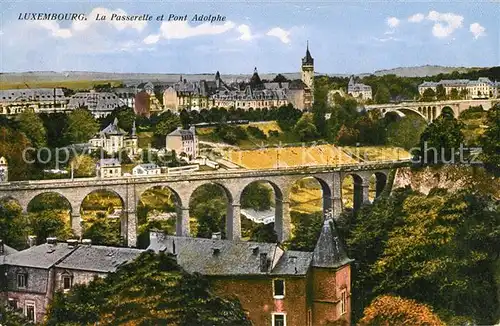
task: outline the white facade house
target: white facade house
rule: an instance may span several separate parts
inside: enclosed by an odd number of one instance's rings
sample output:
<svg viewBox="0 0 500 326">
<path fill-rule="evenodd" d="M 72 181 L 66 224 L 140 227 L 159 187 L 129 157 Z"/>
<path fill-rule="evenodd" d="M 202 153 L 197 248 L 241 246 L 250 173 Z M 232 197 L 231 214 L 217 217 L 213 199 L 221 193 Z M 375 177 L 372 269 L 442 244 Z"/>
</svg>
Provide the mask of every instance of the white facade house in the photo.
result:
<svg viewBox="0 0 500 326">
<path fill-rule="evenodd" d="M 136 166 L 132 169 L 132 175 L 136 176 L 151 175 L 157 175 L 161 174 L 161 169 L 158 165 L 150 163 L 146 163 L 148 164 L 140 164 Z"/>
<path fill-rule="evenodd" d="M 462 92 L 466 91 L 465 99 L 494 98 L 498 96 L 498 83 L 493 82 L 489 79 L 485 77 L 481 77 L 476 80 L 461 79 L 449 80 L 442 80 L 438 82 L 430 82 L 426 81 L 419 85 L 418 89 L 421 96 L 426 89 L 432 89 L 435 93 L 437 90 L 437 88 L 440 84 L 444 88 L 447 96 L 451 95 L 453 89 L 456 89 L 459 95 Z"/>
<path fill-rule="evenodd" d="M 135 120 L 130 135 L 127 134 L 123 129 L 119 128 L 118 124 L 118 120 L 119 119 L 115 118 L 114 122 L 110 124 L 89 140 L 90 149 L 95 150 L 101 149 L 105 150 L 109 154 L 114 154 L 119 152 L 120 150 L 125 149 L 132 155 L 137 154 L 138 148 L 138 140 L 136 135 Z"/>
<path fill-rule="evenodd" d="M 0 157 L 0 182 L 7 182 L 8 180 L 8 165 L 7 161 L 5 157 Z"/>
<path fill-rule="evenodd" d="M 175 151 L 179 156 L 183 153 L 191 159 L 198 157 L 198 141 L 195 130 L 194 125 L 187 130 L 185 130 L 180 127 L 166 136 L 166 149 L 169 151 Z"/>
<path fill-rule="evenodd" d="M 116 159 L 100 159 L 96 165 L 96 168 L 97 176 L 101 178 L 106 178 L 121 177 L 121 166 L 120 162 Z"/>
<path fill-rule="evenodd" d="M 356 83 L 354 79 L 354 76 L 351 76 L 348 85 L 347 93 L 353 97 L 362 100 L 367 100 L 372 99 L 372 90 L 371 86 L 360 83 Z"/>
</svg>

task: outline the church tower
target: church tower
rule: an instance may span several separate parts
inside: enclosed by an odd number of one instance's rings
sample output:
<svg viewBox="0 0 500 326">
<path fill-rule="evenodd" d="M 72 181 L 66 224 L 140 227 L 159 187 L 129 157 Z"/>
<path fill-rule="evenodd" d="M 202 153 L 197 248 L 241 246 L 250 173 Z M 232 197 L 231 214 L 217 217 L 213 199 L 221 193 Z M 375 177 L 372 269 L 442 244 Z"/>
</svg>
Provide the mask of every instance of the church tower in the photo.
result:
<svg viewBox="0 0 500 326">
<path fill-rule="evenodd" d="M 314 60 L 311 55 L 308 47 L 308 43 L 307 41 L 306 53 L 305 57 L 302 58 L 302 62 L 301 71 L 302 69 L 301 79 L 306 86 L 311 90 L 311 94 L 314 94 Z"/>
</svg>

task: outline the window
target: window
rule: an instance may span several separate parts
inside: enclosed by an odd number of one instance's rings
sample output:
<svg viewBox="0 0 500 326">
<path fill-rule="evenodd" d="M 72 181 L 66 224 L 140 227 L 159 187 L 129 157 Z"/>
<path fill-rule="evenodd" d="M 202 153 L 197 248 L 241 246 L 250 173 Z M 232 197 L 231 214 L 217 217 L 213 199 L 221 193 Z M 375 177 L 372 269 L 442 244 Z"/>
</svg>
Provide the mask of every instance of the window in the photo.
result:
<svg viewBox="0 0 500 326">
<path fill-rule="evenodd" d="M 341 292 L 340 309 L 340 313 L 341 315 L 346 313 L 347 307 L 347 299 L 346 290 L 344 290 Z"/>
<path fill-rule="evenodd" d="M 308 326 L 312 326 L 312 310 L 310 309 L 308 309 L 308 317 L 307 315 L 308 321 L 307 320 Z"/>
<path fill-rule="evenodd" d="M 9 307 L 13 310 L 17 310 L 18 308 L 18 304 L 17 300 L 12 298 L 8 298 L 8 303 Z"/>
<path fill-rule="evenodd" d="M 27 274 L 25 273 L 18 273 L 17 276 L 17 287 L 20 288 L 26 288 L 27 284 Z"/>
<path fill-rule="evenodd" d="M 36 302 L 30 301 L 25 301 L 25 312 L 24 310 L 25 315 L 28 320 L 29 321 L 36 322 L 35 303 Z"/>
<path fill-rule="evenodd" d="M 274 298 L 279 299 L 280 299 L 284 298 L 285 294 L 285 281 L 282 279 L 277 279 L 273 280 L 273 294 Z"/>
<path fill-rule="evenodd" d="M 272 318 L 272 326 L 286 326 L 286 314 L 282 313 L 273 313 Z"/>
<path fill-rule="evenodd" d="M 72 286 L 71 277 L 69 275 L 65 275 L 64 277 L 63 275 L 63 289 L 64 291 L 68 291 L 70 290 Z"/>
</svg>

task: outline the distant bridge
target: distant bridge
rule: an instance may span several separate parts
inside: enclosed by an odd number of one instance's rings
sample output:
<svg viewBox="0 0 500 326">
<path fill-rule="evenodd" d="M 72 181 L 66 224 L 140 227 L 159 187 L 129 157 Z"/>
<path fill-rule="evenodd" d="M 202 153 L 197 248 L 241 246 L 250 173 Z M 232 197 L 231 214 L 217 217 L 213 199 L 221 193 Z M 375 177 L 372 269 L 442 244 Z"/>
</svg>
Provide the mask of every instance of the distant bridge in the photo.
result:
<svg viewBox="0 0 500 326">
<path fill-rule="evenodd" d="M 121 220 L 121 232 L 128 246 L 136 246 L 137 236 L 137 209 L 142 193 L 153 187 L 167 187 L 174 195 L 177 208 L 176 231 L 177 235 L 190 236 L 189 219 L 189 203 L 195 190 L 199 187 L 210 183 L 219 185 L 224 191 L 228 202 L 226 216 L 226 239 L 241 239 L 240 201 L 244 189 L 253 182 L 264 181 L 272 186 L 275 196 L 275 229 L 280 242 L 289 238 L 291 230 L 290 207 L 290 191 L 295 182 L 306 177 L 314 177 L 321 185 L 323 197 L 323 211 L 333 209 L 334 216 L 338 217 L 342 211 L 342 182 L 348 175 L 354 179 L 353 196 L 354 209 L 358 209 L 363 203 L 369 202 L 369 181 L 372 175 L 376 177 L 375 193 L 377 197 L 385 188 L 390 170 L 410 164 L 407 160 L 330 166 L 295 167 L 259 170 L 242 170 L 218 172 L 194 172 L 177 176 L 169 175 L 99 179 L 95 178 L 29 181 L 23 181 L 0 183 L 0 199 L 6 198 L 15 199 L 26 213 L 30 203 L 36 196 L 46 193 L 56 193 L 66 199 L 71 207 L 71 226 L 76 235 L 81 235 L 81 206 L 86 196 L 95 191 L 109 191 L 120 197 L 124 208 Z"/>
<path fill-rule="evenodd" d="M 366 105 L 365 109 L 369 111 L 372 110 L 379 110 L 384 117 L 388 113 L 393 112 L 401 116 L 405 116 L 404 111 L 410 111 L 416 113 L 428 122 L 431 122 L 441 115 L 444 108 L 449 107 L 455 118 L 458 118 L 461 113 L 467 110 L 471 107 L 482 106 L 484 110 L 489 110 L 498 100 L 490 100 L 487 99 L 483 100 L 466 100 L 448 101 L 426 102 L 404 102 L 396 104 L 386 104 Z"/>
</svg>

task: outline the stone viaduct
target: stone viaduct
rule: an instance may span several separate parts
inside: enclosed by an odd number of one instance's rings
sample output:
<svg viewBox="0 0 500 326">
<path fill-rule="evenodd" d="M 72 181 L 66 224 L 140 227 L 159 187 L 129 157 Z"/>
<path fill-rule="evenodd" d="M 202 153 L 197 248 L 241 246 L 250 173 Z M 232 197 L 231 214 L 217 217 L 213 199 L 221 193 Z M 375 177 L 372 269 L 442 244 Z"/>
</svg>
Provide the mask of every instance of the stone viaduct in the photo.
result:
<svg viewBox="0 0 500 326">
<path fill-rule="evenodd" d="M 76 235 L 81 235 L 81 204 L 87 195 L 98 190 L 111 191 L 121 198 L 124 209 L 121 221 L 121 232 L 128 246 L 132 247 L 136 246 L 137 236 L 137 207 L 142 193 L 151 188 L 160 186 L 169 188 L 174 195 L 177 209 L 176 231 L 177 235 L 190 236 L 189 221 L 189 203 L 194 190 L 207 183 L 217 184 L 224 190 L 228 203 L 226 217 L 226 239 L 236 240 L 241 238 L 240 202 L 244 188 L 253 182 L 262 181 L 269 183 L 274 191 L 276 204 L 275 211 L 275 229 L 280 242 L 289 238 L 291 230 L 290 207 L 290 191 L 295 182 L 306 177 L 314 177 L 321 185 L 323 197 L 323 211 L 333 209 L 334 216 L 338 217 L 342 210 L 342 181 L 350 174 L 354 181 L 353 197 L 354 209 L 369 201 L 369 181 L 373 174 L 376 178 L 376 196 L 380 195 L 387 183 L 389 171 L 403 165 L 407 165 L 408 161 L 394 161 L 396 162 L 362 163 L 354 165 L 322 166 L 257 170 L 241 170 L 218 172 L 198 172 L 182 175 L 164 175 L 144 177 L 127 177 L 104 179 L 97 178 L 27 181 L 0 183 L 0 199 L 8 198 L 16 200 L 26 213 L 29 203 L 37 196 L 44 193 L 56 193 L 65 198 L 71 205 L 71 226 Z"/>
<path fill-rule="evenodd" d="M 431 122 L 441 115 L 443 111 L 443 109 L 447 107 L 451 109 L 455 118 L 458 118 L 461 113 L 467 110 L 471 107 L 482 106 L 484 110 L 488 110 L 495 104 L 493 100 L 459 100 L 455 101 L 422 102 L 404 102 L 396 104 L 388 104 L 366 105 L 365 110 L 380 110 L 383 116 L 390 112 L 393 112 L 401 116 L 404 116 L 404 111 L 406 110 L 414 112 L 418 114 L 428 122 Z"/>
</svg>

